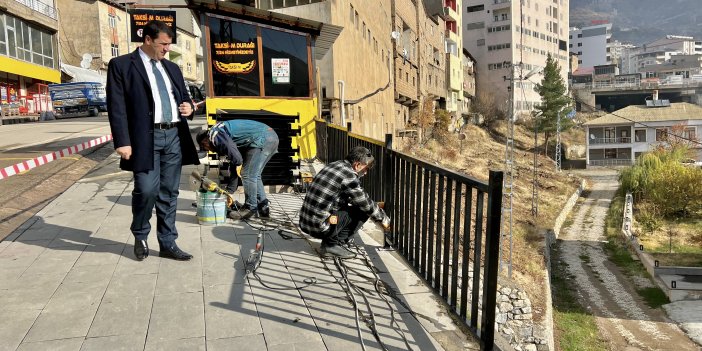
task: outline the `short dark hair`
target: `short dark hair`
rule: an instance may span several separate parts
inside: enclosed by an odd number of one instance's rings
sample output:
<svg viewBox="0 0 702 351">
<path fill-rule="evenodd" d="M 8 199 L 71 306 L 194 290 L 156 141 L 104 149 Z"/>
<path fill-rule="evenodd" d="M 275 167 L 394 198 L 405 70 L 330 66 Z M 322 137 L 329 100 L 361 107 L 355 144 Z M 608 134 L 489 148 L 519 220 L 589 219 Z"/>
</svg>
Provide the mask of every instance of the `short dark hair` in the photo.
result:
<svg viewBox="0 0 702 351">
<path fill-rule="evenodd" d="M 208 138 L 208 130 L 202 130 L 196 134 L 196 142 L 201 146 L 204 140 Z"/>
<path fill-rule="evenodd" d="M 142 39 L 144 43 L 148 35 L 153 41 L 158 37 L 160 33 L 164 33 L 171 38 L 174 38 L 174 33 L 170 26 L 164 22 L 156 20 L 152 20 L 147 22 L 143 29 L 142 35 L 143 35 Z"/>
<path fill-rule="evenodd" d="M 345 159 L 353 165 L 356 161 L 370 166 L 374 163 L 374 158 L 370 150 L 362 146 L 356 146 L 351 149 Z"/>
</svg>

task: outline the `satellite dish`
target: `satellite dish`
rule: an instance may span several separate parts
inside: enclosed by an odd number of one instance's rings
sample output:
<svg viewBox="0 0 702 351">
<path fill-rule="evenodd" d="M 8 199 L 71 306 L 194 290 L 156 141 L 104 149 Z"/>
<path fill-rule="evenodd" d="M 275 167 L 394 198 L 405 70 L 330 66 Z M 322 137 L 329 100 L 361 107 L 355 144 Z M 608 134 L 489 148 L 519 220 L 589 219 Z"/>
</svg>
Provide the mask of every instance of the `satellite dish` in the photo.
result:
<svg viewBox="0 0 702 351">
<path fill-rule="evenodd" d="M 392 31 L 391 34 L 391 38 L 396 40 L 400 38 L 400 33 L 396 31 Z"/>
<path fill-rule="evenodd" d="M 91 54 L 87 53 L 86 53 L 82 55 L 82 62 L 81 60 L 80 66 L 85 69 L 89 69 L 91 66 L 92 60 L 93 58 Z"/>
<path fill-rule="evenodd" d="M 595 140 L 596 138 L 594 134 L 590 134 L 590 138 L 591 140 Z"/>
</svg>

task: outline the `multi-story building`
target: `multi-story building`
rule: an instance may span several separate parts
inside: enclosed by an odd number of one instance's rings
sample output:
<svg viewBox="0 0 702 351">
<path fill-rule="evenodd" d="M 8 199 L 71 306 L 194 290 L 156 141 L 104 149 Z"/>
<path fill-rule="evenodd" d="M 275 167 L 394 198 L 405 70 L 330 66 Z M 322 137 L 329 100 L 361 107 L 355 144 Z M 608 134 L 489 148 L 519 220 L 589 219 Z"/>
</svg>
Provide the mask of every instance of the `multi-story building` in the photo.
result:
<svg viewBox="0 0 702 351">
<path fill-rule="evenodd" d="M 63 63 L 73 66 L 86 67 L 95 71 L 104 77 L 110 59 L 133 51 L 139 46 L 140 42 L 131 42 L 130 22 L 123 5 L 115 1 L 103 0 L 86 2 L 71 0 L 57 0 L 61 23 L 71 23 L 71 25 L 61 25 L 61 59 Z M 176 26 L 176 44 L 171 45 L 168 58 L 178 64 L 182 71 L 186 80 L 201 83 L 203 79 L 203 71 L 197 69 L 198 65 L 198 51 L 200 39 L 195 33 L 200 31 L 194 23 L 194 19 L 189 11 L 177 12 Z M 146 0 L 131 1 L 127 6 L 134 6 L 143 5 Z M 149 0 L 148 4 L 156 4 L 157 0 Z M 87 58 L 90 65 L 81 65 Z M 88 36 L 84 33 L 96 33 Z M 200 51 L 199 60 L 203 59 Z"/>
<path fill-rule="evenodd" d="M 585 123 L 587 152 L 586 157 L 588 166 L 627 166 L 633 164 L 637 157 L 643 153 L 651 151 L 671 134 L 676 134 L 687 139 L 695 139 L 702 128 L 702 107 L 688 103 L 670 103 L 665 100 L 649 100 L 649 105 L 632 105 L 616 111 L 616 113 L 606 115 Z M 695 147 L 695 160 L 700 161 L 700 149 Z"/>
<path fill-rule="evenodd" d="M 445 38 L 446 46 L 446 58 L 447 64 L 446 68 L 447 86 L 447 97 L 446 110 L 449 111 L 454 118 L 462 115 L 464 97 L 462 92 L 463 86 L 463 44 L 461 27 L 462 19 L 462 7 L 461 0 L 442 0 L 443 16 L 446 22 Z"/>
<path fill-rule="evenodd" d="M 476 61 L 466 49 L 463 49 L 463 58 L 462 62 L 463 70 L 463 100 L 462 113 L 464 118 L 468 117 L 470 114 L 472 102 L 476 94 L 476 88 L 475 69 Z"/>
<path fill-rule="evenodd" d="M 510 109 L 509 103 L 511 85 L 515 86 L 513 104 L 517 115 L 531 110 L 542 100 L 532 87 L 541 80 L 542 75 L 537 74 L 545 65 L 549 53 L 560 66 L 563 79 L 567 82 L 569 66 L 568 56 L 569 0 L 524 0 L 520 1 L 500 0 L 464 0 L 463 12 L 463 44 L 477 61 L 478 90 L 489 91 L 506 110 Z M 514 69 L 515 80 L 510 81 Z M 531 77 L 521 81 L 526 75 Z"/>
<path fill-rule="evenodd" d="M 612 25 L 609 23 L 603 23 L 579 28 L 572 27 L 569 31 L 569 46 L 570 52 L 575 53 L 578 57 L 578 63 L 580 67 L 592 67 L 602 65 L 606 65 L 612 63 L 611 49 Z"/>
<path fill-rule="evenodd" d="M 294 1 L 280 1 L 260 0 L 257 5 L 259 8 L 335 25 L 340 32 L 327 54 L 322 57 L 317 57 L 316 65 L 319 69 L 320 85 L 318 89 L 324 107 L 323 115 L 334 123 L 351 122 L 354 132 L 362 134 L 382 140 L 385 133 L 393 133 L 396 127 L 393 108 L 393 90 L 394 82 L 392 58 L 391 16 L 392 12 L 390 3 L 385 1 L 371 2 L 359 0 L 323 0 L 300 6 Z"/>
<path fill-rule="evenodd" d="M 59 29 L 58 14 L 53 0 L 0 0 L 0 103 L 3 114 L 28 113 L 36 113 L 49 109 L 49 100 L 47 90 L 47 84 L 60 82 L 61 74 L 59 68 L 58 55 L 58 33 Z"/>
</svg>

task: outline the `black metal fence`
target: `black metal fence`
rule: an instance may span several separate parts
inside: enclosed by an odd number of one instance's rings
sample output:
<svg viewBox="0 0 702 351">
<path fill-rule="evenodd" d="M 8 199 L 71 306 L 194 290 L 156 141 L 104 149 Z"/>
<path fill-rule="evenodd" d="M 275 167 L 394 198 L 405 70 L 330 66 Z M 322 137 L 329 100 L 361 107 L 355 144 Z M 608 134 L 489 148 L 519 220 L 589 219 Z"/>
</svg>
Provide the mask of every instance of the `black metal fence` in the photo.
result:
<svg viewBox="0 0 702 351">
<path fill-rule="evenodd" d="M 394 248 L 413 266 L 416 271 L 445 301 L 450 307 L 451 312 L 459 317 L 481 341 L 483 350 L 492 350 L 494 346 L 495 313 L 498 269 L 502 187 L 503 172 L 490 171 L 488 183 L 431 164 L 392 149 L 392 135 L 387 135 L 383 142 L 352 133 L 350 122 L 345 128 L 318 121 L 316 126 L 318 158 L 327 163 L 344 158 L 350 148 L 359 145 L 369 148 L 376 158 L 376 164 L 362 180 L 364 188 L 375 201 L 386 201 L 385 208 L 393 221 L 392 230 L 386 235 L 385 244 Z"/>
</svg>

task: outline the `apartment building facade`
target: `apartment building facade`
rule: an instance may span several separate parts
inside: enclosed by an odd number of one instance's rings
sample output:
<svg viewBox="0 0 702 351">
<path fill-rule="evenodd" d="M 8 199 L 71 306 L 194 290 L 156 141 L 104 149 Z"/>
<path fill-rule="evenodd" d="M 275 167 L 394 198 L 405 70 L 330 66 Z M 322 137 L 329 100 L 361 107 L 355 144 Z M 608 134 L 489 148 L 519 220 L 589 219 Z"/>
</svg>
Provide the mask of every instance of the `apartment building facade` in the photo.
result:
<svg viewBox="0 0 702 351">
<path fill-rule="evenodd" d="M 702 54 L 702 41 L 695 40 L 693 37 L 685 36 L 668 35 L 665 37 L 637 47 L 627 47 L 622 49 L 620 69 L 623 74 L 645 73 L 648 69 L 644 68 L 664 64 L 671 61 L 672 57 L 678 55 L 697 55 Z"/>
<path fill-rule="evenodd" d="M 509 110 L 513 107 L 516 115 L 526 114 L 542 101 L 534 89 L 535 84 L 540 82 L 543 76 L 540 72 L 543 68 L 548 54 L 552 55 L 561 68 L 561 76 L 567 83 L 569 66 L 568 41 L 569 15 L 569 0 L 463 0 L 463 45 L 477 61 L 476 70 L 478 90 L 489 91 L 499 106 Z M 511 84 L 515 87 L 513 105 L 509 105 Z M 529 79 L 519 80 L 527 75 L 531 75 Z M 516 79 L 511 81 L 513 69 Z"/>
<path fill-rule="evenodd" d="M 84 1 L 66 0 L 57 0 L 57 5 L 61 18 L 62 25 L 60 35 L 62 63 L 72 66 L 87 68 L 94 71 L 104 79 L 109 61 L 115 57 L 129 53 L 136 49 L 141 43 L 131 42 L 130 23 L 126 10 L 132 11 L 137 5 L 143 5 L 146 1 L 133 1 L 130 8 L 125 9 L 124 5 L 114 1 L 104 0 Z M 202 68 L 202 51 L 200 47 L 200 38 L 195 34 L 200 30 L 194 23 L 193 17 L 189 10 L 180 14 L 176 21 L 176 44 L 171 45 L 168 58 L 178 64 L 182 71 L 186 80 L 195 83 L 202 83 L 204 74 Z M 81 65 L 87 57 L 90 65 Z M 155 0 L 150 0 L 148 4 L 153 5 Z M 95 33 L 87 36 L 86 33 Z"/>
<path fill-rule="evenodd" d="M 60 82 L 61 73 L 59 69 L 58 54 L 58 33 L 59 29 L 58 14 L 53 0 L 0 0 L 0 104 L 3 114 L 36 113 L 49 109 L 49 100 L 47 90 L 47 84 Z"/>
<path fill-rule="evenodd" d="M 612 25 L 609 23 L 603 23 L 579 28 L 571 27 L 569 31 L 569 46 L 570 52 L 575 53 L 578 57 L 578 63 L 580 67 L 592 67 L 602 65 L 606 65 L 612 63 L 611 48 L 612 38 Z"/>
</svg>

